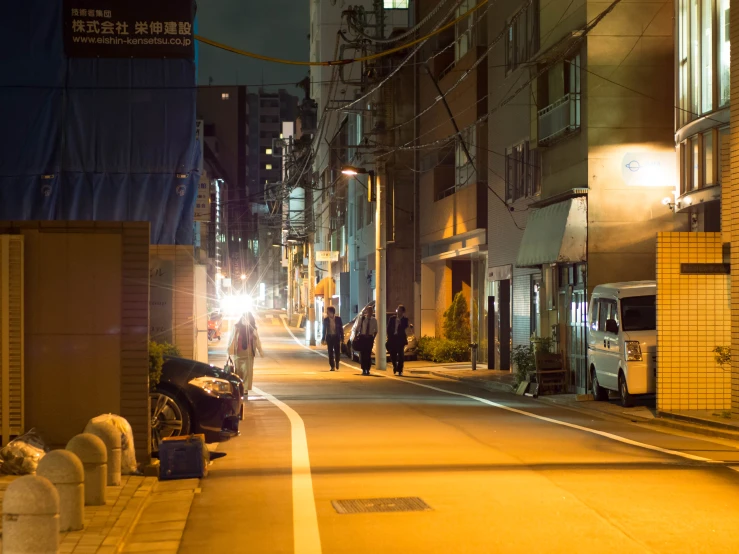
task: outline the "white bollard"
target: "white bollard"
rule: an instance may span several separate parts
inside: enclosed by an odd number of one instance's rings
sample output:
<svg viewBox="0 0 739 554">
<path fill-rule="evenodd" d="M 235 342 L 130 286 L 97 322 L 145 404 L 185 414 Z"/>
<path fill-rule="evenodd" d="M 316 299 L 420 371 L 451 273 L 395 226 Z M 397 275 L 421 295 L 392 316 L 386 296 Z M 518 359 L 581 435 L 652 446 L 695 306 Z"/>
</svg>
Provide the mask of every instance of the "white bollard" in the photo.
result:
<svg viewBox="0 0 739 554">
<path fill-rule="evenodd" d="M 65 450 L 55 450 L 45 455 L 38 464 L 37 475 L 48 479 L 56 488 L 59 495 L 60 505 L 60 531 L 64 532 L 82 530 L 84 526 L 84 469 L 81 461 L 73 452 Z"/>
<path fill-rule="evenodd" d="M 3 504 L 2 550 L 4 554 L 57 554 L 59 550 L 59 494 L 51 482 L 42 476 L 26 475 L 10 483 L 5 493 Z"/>
<path fill-rule="evenodd" d="M 104 442 L 98 437 L 89 433 L 84 433 L 71 438 L 65 449 L 77 455 L 83 465 L 84 471 L 84 488 L 85 506 L 96 506 L 105 505 L 105 495 L 107 479 L 107 452 Z"/>
<path fill-rule="evenodd" d="M 102 439 L 105 444 L 107 451 L 108 478 L 107 483 L 108 486 L 117 486 L 121 484 L 121 457 L 122 453 L 121 449 L 122 439 L 120 431 L 111 423 L 103 422 L 98 423 L 94 423 L 88 426 L 87 432 L 95 435 Z"/>
</svg>

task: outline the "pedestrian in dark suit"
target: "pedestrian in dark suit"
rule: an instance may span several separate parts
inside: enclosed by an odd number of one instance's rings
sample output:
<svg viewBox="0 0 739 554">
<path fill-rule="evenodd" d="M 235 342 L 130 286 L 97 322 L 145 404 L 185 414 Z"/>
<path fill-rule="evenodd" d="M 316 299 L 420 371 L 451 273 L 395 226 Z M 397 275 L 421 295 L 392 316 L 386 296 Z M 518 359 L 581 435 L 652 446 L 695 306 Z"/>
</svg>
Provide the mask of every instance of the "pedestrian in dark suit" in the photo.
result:
<svg viewBox="0 0 739 554">
<path fill-rule="evenodd" d="M 356 328 L 353 340 L 353 346 L 359 353 L 360 359 L 360 363 L 363 375 L 370 375 L 372 359 L 372 352 L 375 338 L 378 332 L 377 321 L 373 314 L 373 310 L 371 306 L 366 306 Z"/>
<path fill-rule="evenodd" d="M 404 366 L 404 353 L 405 347 L 408 343 L 406 331 L 408 327 L 409 323 L 408 319 L 405 315 L 405 308 L 402 304 L 397 307 L 396 314 L 391 317 L 388 322 L 387 333 L 387 348 L 392 362 L 394 374 L 402 375 Z"/>
<path fill-rule="evenodd" d="M 327 309 L 327 317 L 323 319 L 322 338 L 322 344 L 327 345 L 328 349 L 329 362 L 330 366 L 330 371 L 338 370 L 340 359 L 341 345 L 344 339 L 343 330 L 343 323 L 340 316 L 336 316 L 335 308 L 330 305 Z"/>
</svg>

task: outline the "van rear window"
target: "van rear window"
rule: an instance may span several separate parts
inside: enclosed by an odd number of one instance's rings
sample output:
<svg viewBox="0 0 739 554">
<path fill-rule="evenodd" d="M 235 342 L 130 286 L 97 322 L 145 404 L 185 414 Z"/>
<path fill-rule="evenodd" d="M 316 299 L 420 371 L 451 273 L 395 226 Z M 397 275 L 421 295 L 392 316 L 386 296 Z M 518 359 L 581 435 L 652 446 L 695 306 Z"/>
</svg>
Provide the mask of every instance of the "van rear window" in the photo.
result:
<svg viewBox="0 0 739 554">
<path fill-rule="evenodd" d="M 621 299 L 621 323 L 623 331 L 639 331 L 656 330 L 656 295 L 646 296 L 630 297 Z"/>
</svg>

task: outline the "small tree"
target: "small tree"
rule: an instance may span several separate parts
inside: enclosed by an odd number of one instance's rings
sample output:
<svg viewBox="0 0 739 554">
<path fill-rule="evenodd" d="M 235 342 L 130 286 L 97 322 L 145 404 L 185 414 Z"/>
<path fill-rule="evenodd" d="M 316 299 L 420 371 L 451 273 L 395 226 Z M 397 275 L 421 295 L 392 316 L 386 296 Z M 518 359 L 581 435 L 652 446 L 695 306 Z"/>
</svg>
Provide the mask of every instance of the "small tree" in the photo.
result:
<svg viewBox="0 0 739 554">
<path fill-rule="evenodd" d="M 470 313 L 468 307 L 467 301 L 462 292 L 458 292 L 454 297 L 451 306 L 444 312 L 443 330 L 447 339 L 468 342 L 470 339 Z"/>
<path fill-rule="evenodd" d="M 179 349 L 175 346 L 168 343 L 159 343 L 155 341 L 149 341 L 149 383 L 151 388 L 155 386 L 160 382 L 164 360 L 164 356 L 170 356 L 177 357 L 181 356 Z"/>
</svg>

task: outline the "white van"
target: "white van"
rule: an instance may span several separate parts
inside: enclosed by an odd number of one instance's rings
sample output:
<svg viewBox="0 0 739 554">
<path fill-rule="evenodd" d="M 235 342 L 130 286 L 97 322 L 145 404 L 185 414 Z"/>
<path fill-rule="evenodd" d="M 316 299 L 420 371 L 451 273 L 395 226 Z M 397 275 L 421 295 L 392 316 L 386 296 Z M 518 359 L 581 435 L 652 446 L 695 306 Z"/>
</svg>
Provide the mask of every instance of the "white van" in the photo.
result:
<svg viewBox="0 0 739 554">
<path fill-rule="evenodd" d="M 656 281 L 635 281 L 600 285 L 595 287 L 590 304 L 588 319 L 588 364 L 591 380 L 591 390 L 596 400 L 608 400 L 608 390 L 619 391 L 622 406 L 628 407 L 633 404 L 632 395 L 656 393 L 657 344 L 656 321 Z"/>
</svg>

